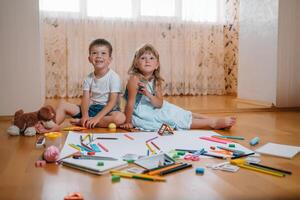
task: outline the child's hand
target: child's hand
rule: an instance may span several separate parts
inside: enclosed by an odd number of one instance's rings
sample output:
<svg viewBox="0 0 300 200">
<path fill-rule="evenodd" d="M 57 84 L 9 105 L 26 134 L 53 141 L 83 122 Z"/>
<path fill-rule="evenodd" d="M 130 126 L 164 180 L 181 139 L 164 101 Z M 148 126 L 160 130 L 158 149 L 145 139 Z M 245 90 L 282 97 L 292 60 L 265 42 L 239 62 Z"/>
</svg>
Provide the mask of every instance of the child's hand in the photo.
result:
<svg viewBox="0 0 300 200">
<path fill-rule="evenodd" d="M 47 130 L 40 122 L 36 124 L 35 127 L 37 133 L 45 133 L 49 131 Z"/>
<path fill-rule="evenodd" d="M 129 129 L 133 128 L 133 124 L 131 123 L 125 123 L 121 125 L 120 126 L 120 127 L 125 129 Z"/>
<path fill-rule="evenodd" d="M 81 123 L 82 127 L 86 127 L 86 123 L 89 119 L 90 118 L 86 117 L 83 116 L 80 120 L 80 125 Z"/>
<path fill-rule="evenodd" d="M 36 132 L 42 134 L 40 133 L 45 133 L 49 132 L 58 131 L 60 130 L 60 126 L 56 124 L 50 129 L 46 129 L 43 124 L 39 122 L 39 123 L 35 125 Z"/>
<path fill-rule="evenodd" d="M 94 118 L 90 118 L 90 119 L 86 121 L 85 126 L 85 127 L 89 129 L 93 128 L 99 123 L 99 119 L 96 117 L 92 117 Z"/>
<path fill-rule="evenodd" d="M 147 84 L 143 82 L 139 82 L 138 85 L 139 89 L 138 92 L 148 97 L 152 94 L 147 90 Z"/>
</svg>

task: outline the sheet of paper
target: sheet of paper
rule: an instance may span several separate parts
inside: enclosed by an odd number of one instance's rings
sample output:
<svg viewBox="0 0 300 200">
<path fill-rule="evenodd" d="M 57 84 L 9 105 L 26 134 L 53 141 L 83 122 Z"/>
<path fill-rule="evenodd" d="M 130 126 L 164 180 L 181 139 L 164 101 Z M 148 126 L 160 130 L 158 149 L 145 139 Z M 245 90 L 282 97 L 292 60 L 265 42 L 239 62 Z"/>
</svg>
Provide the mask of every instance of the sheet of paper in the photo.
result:
<svg viewBox="0 0 300 200">
<path fill-rule="evenodd" d="M 189 131 L 175 131 L 173 135 L 165 136 L 161 136 L 155 132 L 137 132 L 125 133 L 135 139 L 132 140 L 124 136 L 124 133 L 92 134 L 96 137 L 115 137 L 119 139 L 115 140 L 104 140 L 98 139 L 92 142 L 95 144 L 100 143 L 108 149 L 108 152 L 103 151 L 100 147 L 101 152 L 96 152 L 96 156 L 108 156 L 116 158 L 121 159 L 121 157 L 127 154 L 136 154 L 142 156 L 147 155 L 147 150 L 146 141 L 152 138 L 157 137 L 156 139 L 152 140 L 163 152 L 168 152 L 175 149 L 186 149 L 199 150 L 203 148 L 209 150 L 210 146 L 219 146 L 228 147 L 228 145 L 205 140 L 199 139 L 199 137 L 205 136 L 220 135 L 213 131 L 197 130 L 191 130 Z M 85 136 L 86 134 L 75 132 L 70 131 L 66 140 L 60 156 L 61 158 L 72 153 L 78 151 L 67 144 L 80 144 L 80 135 Z M 234 149 L 243 151 L 246 153 L 251 153 L 252 151 L 244 147 L 239 144 L 236 144 Z M 159 152 L 150 142 L 151 147 L 159 153 Z"/>
<path fill-rule="evenodd" d="M 300 147 L 298 146 L 285 145 L 281 144 L 272 143 L 268 143 L 255 150 L 256 152 L 260 153 L 265 154 L 282 157 L 286 158 L 290 158 L 290 159 L 296 155 L 300 150 Z"/>
</svg>

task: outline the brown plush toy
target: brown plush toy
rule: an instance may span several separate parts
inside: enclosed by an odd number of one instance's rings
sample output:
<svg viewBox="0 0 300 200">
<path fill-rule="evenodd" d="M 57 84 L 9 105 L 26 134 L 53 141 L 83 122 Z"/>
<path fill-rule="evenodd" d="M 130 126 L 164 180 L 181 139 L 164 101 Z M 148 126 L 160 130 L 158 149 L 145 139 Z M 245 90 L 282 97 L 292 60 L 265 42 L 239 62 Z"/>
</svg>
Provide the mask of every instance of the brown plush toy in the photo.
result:
<svg viewBox="0 0 300 200">
<path fill-rule="evenodd" d="M 19 135 L 32 136 L 36 135 L 36 132 L 35 125 L 40 122 L 43 124 L 46 129 L 48 129 L 52 128 L 55 124 L 55 118 L 56 114 L 54 109 L 53 108 L 53 107 L 48 105 L 43 107 L 37 111 L 35 112 L 25 113 L 22 109 L 17 111 L 14 116 L 13 125 L 8 128 L 7 131 L 10 135 Z"/>
</svg>

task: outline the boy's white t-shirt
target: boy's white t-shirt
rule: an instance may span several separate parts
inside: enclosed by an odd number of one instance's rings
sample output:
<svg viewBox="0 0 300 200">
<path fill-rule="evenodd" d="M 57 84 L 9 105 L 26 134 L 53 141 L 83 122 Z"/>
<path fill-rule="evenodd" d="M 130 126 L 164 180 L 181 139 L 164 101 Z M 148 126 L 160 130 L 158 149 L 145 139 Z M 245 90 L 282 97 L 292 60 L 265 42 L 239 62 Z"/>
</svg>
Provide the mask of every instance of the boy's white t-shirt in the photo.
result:
<svg viewBox="0 0 300 200">
<path fill-rule="evenodd" d="M 97 104 L 106 105 L 108 101 L 110 92 L 111 93 L 115 93 L 113 92 L 120 93 L 121 91 L 121 81 L 119 75 L 111 69 L 109 69 L 109 71 L 102 77 L 98 79 L 95 77 L 94 72 L 90 73 L 85 79 L 83 83 L 83 90 L 86 91 L 90 91 L 90 97 L 91 101 L 90 104 Z"/>
</svg>

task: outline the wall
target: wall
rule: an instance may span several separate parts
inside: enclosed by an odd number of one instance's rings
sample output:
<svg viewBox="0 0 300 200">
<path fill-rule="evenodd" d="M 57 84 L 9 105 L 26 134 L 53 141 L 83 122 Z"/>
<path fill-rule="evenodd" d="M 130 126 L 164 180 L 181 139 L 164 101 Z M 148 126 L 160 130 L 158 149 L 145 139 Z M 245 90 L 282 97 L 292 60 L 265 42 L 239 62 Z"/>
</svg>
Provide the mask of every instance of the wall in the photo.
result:
<svg viewBox="0 0 300 200">
<path fill-rule="evenodd" d="M 44 102 L 44 78 L 44 70 L 41 64 L 39 21 L 38 0 L 1 0 L 0 5 L 0 71 L 0 90 L 1 94 L 0 115 L 12 115 L 18 108 L 22 108 L 26 111 L 32 111 L 38 109 Z"/>
<path fill-rule="evenodd" d="M 279 24 L 278 47 L 278 65 L 277 98 L 277 106 L 282 107 L 300 107 L 300 47 L 299 49 L 300 41 L 300 12 L 299 14 L 300 6 L 300 0 L 279 0 Z"/>
<path fill-rule="evenodd" d="M 240 5 L 240 63 L 238 71 L 238 98 L 272 103 L 278 107 L 300 107 L 300 47 L 299 49 L 300 41 L 300 12 L 300 0 L 241 0 Z"/>
<path fill-rule="evenodd" d="M 277 65 L 277 56 L 278 20 L 278 0 L 240 0 L 240 35 L 239 52 L 238 85 L 238 98 L 252 100 L 257 100 L 263 102 L 272 103 L 276 104 Z"/>
</svg>

